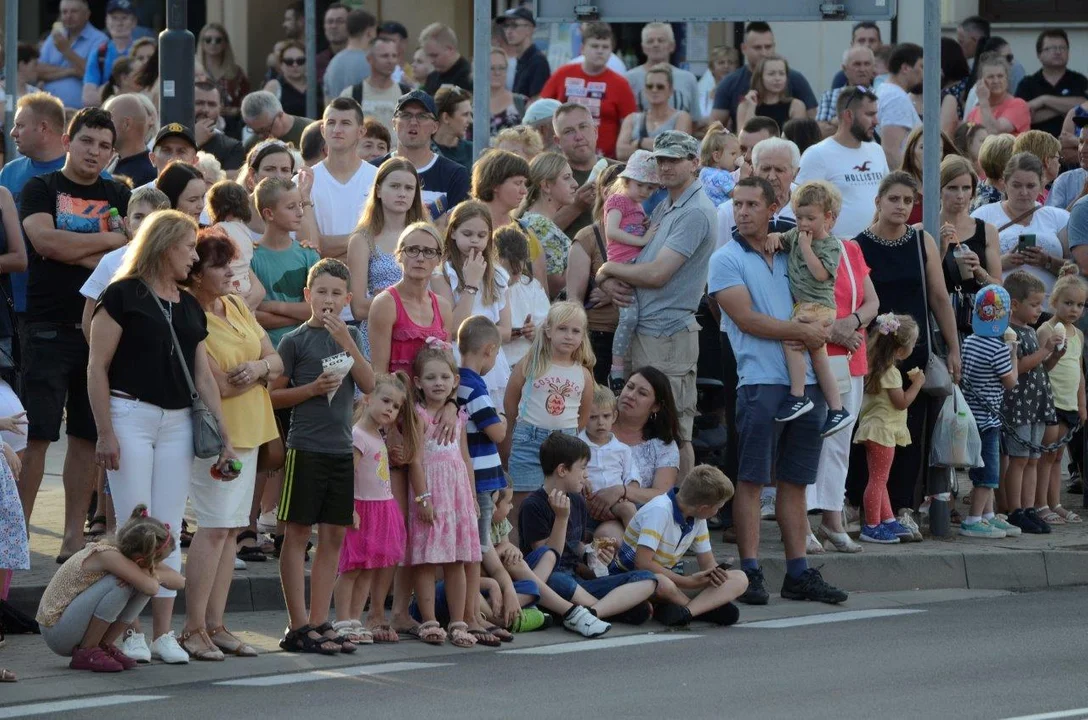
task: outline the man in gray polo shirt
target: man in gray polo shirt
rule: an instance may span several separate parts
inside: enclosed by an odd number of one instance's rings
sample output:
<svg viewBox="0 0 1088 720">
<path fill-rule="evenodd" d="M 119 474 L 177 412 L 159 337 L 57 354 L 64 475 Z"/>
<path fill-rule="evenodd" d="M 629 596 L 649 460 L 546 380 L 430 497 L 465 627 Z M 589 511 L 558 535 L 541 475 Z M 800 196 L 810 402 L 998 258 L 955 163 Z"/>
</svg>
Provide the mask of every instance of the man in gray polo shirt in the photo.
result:
<svg viewBox="0 0 1088 720">
<path fill-rule="evenodd" d="M 634 288 L 639 314 L 635 335 L 631 344 L 629 369 L 652 366 L 669 376 L 681 424 L 681 453 L 679 477 L 683 478 L 695 463 L 691 442 L 693 420 L 696 412 L 696 374 L 699 326 L 694 315 L 706 284 L 709 258 L 715 247 L 717 224 L 715 207 L 703 191 L 698 177 L 699 142 L 681 131 L 666 131 L 655 138 L 654 151 L 661 182 L 669 196 L 654 209 L 647 236 L 652 237 L 633 264 L 606 262 L 598 271 L 597 282 L 620 305 L 626 304 L 630 287 Z"/>
</svg>

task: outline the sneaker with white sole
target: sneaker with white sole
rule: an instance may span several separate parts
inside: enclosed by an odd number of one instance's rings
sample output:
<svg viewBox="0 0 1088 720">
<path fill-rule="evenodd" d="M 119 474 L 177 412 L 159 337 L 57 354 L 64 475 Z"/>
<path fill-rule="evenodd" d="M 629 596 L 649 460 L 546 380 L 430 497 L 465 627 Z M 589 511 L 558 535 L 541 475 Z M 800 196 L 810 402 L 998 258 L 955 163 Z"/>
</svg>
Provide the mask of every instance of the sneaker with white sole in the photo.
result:
<svg viewBox="0 0 1088 720">
<path fill-rule="evenodd" d="M 611 625 L 597 617 L 587 607 L 575 605 L 563 618 L 563 627 L 568 630 L 579 634 L 587 638 L 594 638 L 602 636 L 611 629 Z"/>
<path fill-rule="evenodd" d="M 122 652 L 128 657 L 140 663 L 150 663 L 151 659 L 151 651 L 146 641 L 145 634 L 137 632 L 130 628 L 126 631 L 121 640 L 119 647 Z"/>
<path fill-rule="evenodd" d="M 821 437 L 826 438 L 831 436 L 840 431 L 849 427 L 853 419 L 850 413 L 843 409 L 831 410 L 828 411 L 826 420 L 821 432 Z"/>
<path fill-rule="evenodd" d="M 180 645 L 177 640 L 173 631 L 170 631 L 154 640 L 151 646 L 151 657 L 168 664 L 188 664 L 190 659 L 189 655 Z"/>
<path fill-rule="evenodd" d="M 963 536 L 968 537 L 987 539 L 1000 539 L 1006 537 L 1005 531 L 997 528 L 990 524 L 984 520 L 973 523 L 962 522 L 960 527 L 959 534 Z"/>
<path fill-rule="evenodd" d="M 760 515 L 762 520 L 774 520 L 776 517 L 776 496 L 772 495 L 767 495 L 760 498 Z"/>
<path fill-rule="evenodd" d="M 1019 537 L 1022 533 L 1022 529 L 1019 527 L 1008 522 L 1006 517 L 1002 515 L 996 515 L 994 518 L 987 521 L 990 525 L 1005 532 L 1007 537 Z"/>
<path fill-rule="evenodd" d="M 256 525 L 258 533 L 275 533 L 277 525 L 276 509 L 259 514 Z"/>
<path fill-rule="evenodd" d="M 780 405 L 775 417 L 776 422 L 784 423 L 792 421 L 814 409 L 815 406 L 812 400 L 805 396 L 797 396 L 787 395 Z"/>
</svg>

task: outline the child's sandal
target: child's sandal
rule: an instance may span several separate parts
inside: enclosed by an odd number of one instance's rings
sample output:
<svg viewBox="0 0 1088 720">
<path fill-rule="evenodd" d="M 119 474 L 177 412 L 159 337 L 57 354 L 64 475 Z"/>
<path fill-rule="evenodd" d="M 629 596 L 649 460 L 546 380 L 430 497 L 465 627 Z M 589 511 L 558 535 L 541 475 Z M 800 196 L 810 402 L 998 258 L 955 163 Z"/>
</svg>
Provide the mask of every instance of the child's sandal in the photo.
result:
<svg viewBox="0 0 1088 720">
<path fill-rule="evenodd" d="M 315 631 L 325 636 L 326 641 L 330 641 L 340 646 L 340 652 L 347 654 L 355 652 L 357 647 L 345 637 L 337 632 L 329 622 L 326 622 L 320 626 L 314 628 Z M 328 633 L 338 633 L 330 637 Z"/>
<path fill-rule="evenodd" d="M 477 639 L 469 629 L 467 624 L 462 621 L 451 623 L 448 625 L 450 642 L 456 647 L 466 649 L 474 647 L 477 643 Z"/>
<path fill-rule="evenodd" d="M 446 633 L 437 621 L 428 621 L 417 626 L 415 636 L 423 642 L 433 645 L 443 645 L 447 637 Z"/>
<path fill-rule="evenodd" d="M 1067 523 L 1074 524 L 1082 522 L 1082 518 L 1074 512 L 1063 507 L 1059 504 L 1054 507 L 1052 511 L 1057 514 Z"/>
</svg>

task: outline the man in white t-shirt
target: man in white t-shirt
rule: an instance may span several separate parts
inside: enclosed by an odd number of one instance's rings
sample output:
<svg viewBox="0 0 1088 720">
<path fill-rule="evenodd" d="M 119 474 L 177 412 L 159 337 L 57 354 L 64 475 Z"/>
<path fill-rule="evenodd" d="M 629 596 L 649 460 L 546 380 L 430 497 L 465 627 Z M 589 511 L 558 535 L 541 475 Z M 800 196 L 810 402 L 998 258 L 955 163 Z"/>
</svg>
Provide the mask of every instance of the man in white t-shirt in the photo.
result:
<svg viewBox="0 0 1088 720">
<path fill-rule="evenodd" d="M 356 226 L 377 174 L 376 168 L 358 158 L 357 147 L 363 136 L 363 110 L 352 98 L 336 97 L 325 110 L 322 121 L 322 132 L 327 148 L 327 158 L 313 168 L 313 179 L 309 206 L 304 201 L 303 233 L 308 237 L 316 237 L 323 257 L 343 258 L 347 250 L 348 238 Z"/>
<path fill-rule="evenodd" d="M 897 46 L 888 61 L 888 78 L 876 91 L 878 102 L 878 131 L 886 156 L 888 167 L 899 169 L 906 138 L 910 131 L 921 124 L 921 119 L 908 94 L 923 82 L 923 52 L 921 47 L 912 43 L 904 43 Z"/>
<path fill-rule="evenodd" d="M 858 87 L 849 87 L 842 90 L 837 101 L 838 126 L 835 134 L 809 148 L 802 157 L 796 181 L 799 185 L 812 180 L 825 180 L 837 187 L 842 196 L 842 208 L 833 230 L 836 236 L 845 239 L 854 237 L 871 224 L 878 187 L 882 179 L 889 171 L 884 151 L 873 139 L 877 118 L 877 97 L 869 91 Z"/>
<path fill-rule="evenodd" d="M 777 210 L 771 217 L 768 229 L 772 232 L 784 232 L 797 226 L 790 198 L 796 186 L 793 181 L 797 175 L 801 160 L 800 152 L 796 144 L 791 141 L 777 137 L 771 137 L 756 144 L 752 150 L 753 175 L 766 179 L 775 190 Z M 716 247 L 721 247 L 731 239 L 736 226 L 733 201 L 729 199 L 717 208 L 718 231 Z"/>
</svg>

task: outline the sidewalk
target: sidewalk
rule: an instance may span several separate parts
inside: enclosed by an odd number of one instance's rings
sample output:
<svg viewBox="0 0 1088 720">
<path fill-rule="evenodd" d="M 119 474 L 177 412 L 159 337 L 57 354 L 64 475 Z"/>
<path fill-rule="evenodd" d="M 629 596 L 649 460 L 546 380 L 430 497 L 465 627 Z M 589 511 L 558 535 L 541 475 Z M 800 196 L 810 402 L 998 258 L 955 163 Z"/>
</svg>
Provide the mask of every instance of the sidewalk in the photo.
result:
<svg viewBox="0 0 1088 720">
<path fill-rule="evenodd" d="M 964 538 L 955 534 L 943 539 L 926 538 L 925 542 L 900 545 L 865 544 L 862 553 L 851 555 L 832 553 L 810 557 L 810 563 L 819 568 L 828 581 L 850 591 L 880 592 L 923 589 L 1033 589 L 1088 584 L 1088 522 L 1077 525 L 1056 526 L 1050 535 L 1024 536 L 995 541 Z M 55 558 L 60 546 L 63 515 L 63 491 L 59 482 L 65 444 L 63 440 L 50 448 L 42 489 L 37 500 L 31 531 L 31 570 L 15 573 L 8 602 L 33 616 L 46 585 L 56 570 Z M 266 562 L 250 562 L 245 570 L 236 571 L 228 601 L 229 613 L 284 609 L 276 560 Z M 761 525 L 761 552 L 769 590 L 779 588 L 786 568 L 778 525 L 766 520 Z M 737 546 L 721 542 L 721 533 L 711 533 L 716 557 L 736 563 Z M 1069 495 L 1063 497 L 1064 506 L 1080 512 L 1081 496 Z M 184 592 L 178 598 L 177 612 L 184 612 Z M 694 570 L 694 558 L 688 558 L 689 569 Z M 963 492 L 970 486 L 961 482 Z M 189 512 L 190 525 L 196 526 Z"/>
</svg>

